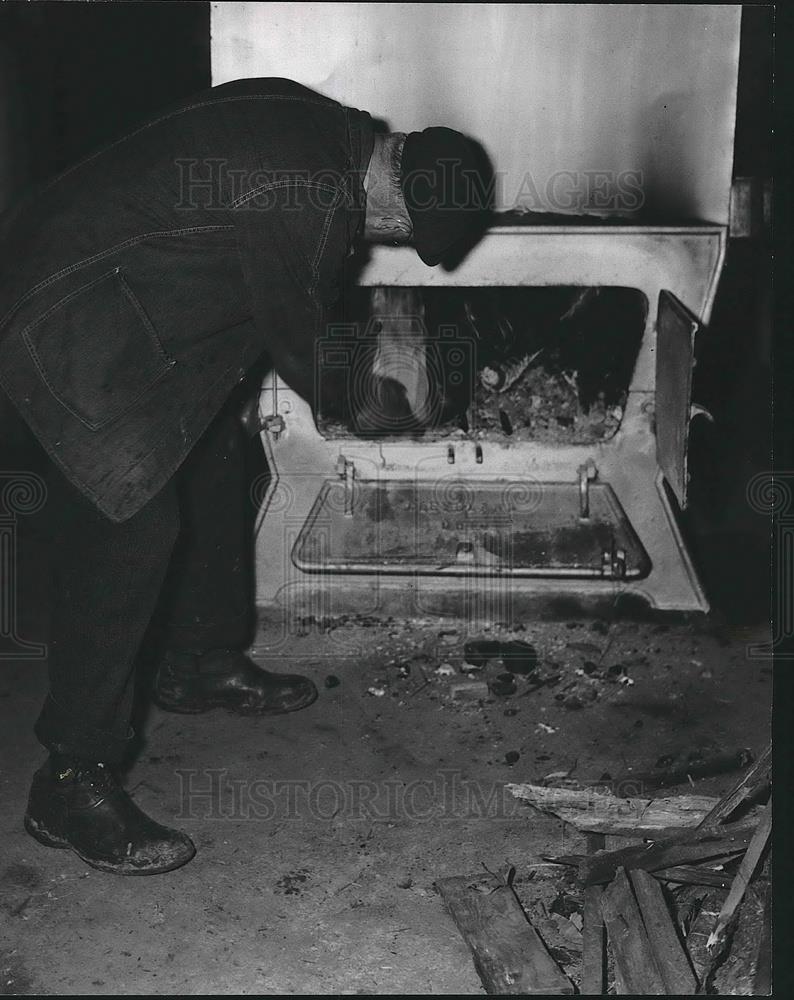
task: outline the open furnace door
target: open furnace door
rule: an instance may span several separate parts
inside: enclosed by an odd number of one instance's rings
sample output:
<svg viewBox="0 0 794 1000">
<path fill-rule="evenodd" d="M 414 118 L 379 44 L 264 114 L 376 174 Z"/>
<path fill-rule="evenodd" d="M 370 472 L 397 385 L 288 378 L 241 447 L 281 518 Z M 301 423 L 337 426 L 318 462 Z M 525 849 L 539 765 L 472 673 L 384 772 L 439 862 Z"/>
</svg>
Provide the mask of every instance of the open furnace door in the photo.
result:
<svg viewBox="0 0 794 1000">
<path fill-rule="evenodd" d="M 657 317 L 656 366 L 656 432 L 658 464 L 682 509 L 686 507 L 688 478 L 687 457 L 695 338 L 700 327 L 699 321 L 668 290 L 660 292 Z"/>
</svg>

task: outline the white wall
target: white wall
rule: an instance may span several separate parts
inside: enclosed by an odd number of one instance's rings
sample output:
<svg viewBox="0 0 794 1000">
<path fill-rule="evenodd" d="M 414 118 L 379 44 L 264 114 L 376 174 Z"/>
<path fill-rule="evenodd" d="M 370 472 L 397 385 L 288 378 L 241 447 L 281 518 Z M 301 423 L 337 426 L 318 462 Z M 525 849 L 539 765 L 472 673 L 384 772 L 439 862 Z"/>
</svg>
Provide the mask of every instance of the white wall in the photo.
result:
<svg viewBox="0 0 794 1000">
<path fill-rule="evenodd" d="M 467 132 L 484 142 L 500 175 L 499 208 L 521 205 L 535 210 L 632 212 L 642 200 L 655 217 L 693 217 L 726 223 L 731 175 L 740 20 L 740 6 L 644 5 L 285 3 L 213 3 L 212 8 L 213 83 L 254 76 L 287 76 L 345 103 L 386 119 L 394 130 L 408 131 L 441 123 Z"/>
</svg>

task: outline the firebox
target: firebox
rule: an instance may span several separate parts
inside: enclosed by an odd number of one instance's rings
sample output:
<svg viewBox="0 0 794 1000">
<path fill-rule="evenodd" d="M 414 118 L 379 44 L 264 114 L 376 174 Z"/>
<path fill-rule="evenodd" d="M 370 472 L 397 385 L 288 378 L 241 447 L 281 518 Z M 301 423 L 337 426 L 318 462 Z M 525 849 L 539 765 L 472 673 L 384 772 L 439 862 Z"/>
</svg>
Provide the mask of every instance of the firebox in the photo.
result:
<svg viewBox="0 0 794 1000">
<path fill-rule="evenodd" d="M 257 601 L 282 606 L 292 614 L 326 617 L 353 612 L 372 615 L 455 616 L 508 622 L 523 615 L 579 609 L 604 614 L 622 600 L 661 610 L 707 611 L 708 605 L 677 522 L 687 500 L 687 446 L 695 340 L 710 314 L 725 251 L 726 227 L 718 224 L 643 226 L 597 222 L 527 225 L 519 215 L 493 227 L 455 271 L 425 267 L 410 248 L 375 248 L 357 279 L 360 292 L 376 309 L 331 323 L 316 349 L 319 393 L 316 413 L 275 375 L 268 376 L 261 395 L 262 438 L 270 470 L 257 525 Z M 355 371 L 376 372 L 399 383 L 408 405 L 390 423 L 361 417 L 367 410 L 366 383 Z M 602 321 L 581 330 L 570 319 L 594 301 L 606 303 Z M 588 339 L 561 356 L 562 327 Z M 353 407 L 347 422 L 337 418 L 340 396 Z"/>
</svg>

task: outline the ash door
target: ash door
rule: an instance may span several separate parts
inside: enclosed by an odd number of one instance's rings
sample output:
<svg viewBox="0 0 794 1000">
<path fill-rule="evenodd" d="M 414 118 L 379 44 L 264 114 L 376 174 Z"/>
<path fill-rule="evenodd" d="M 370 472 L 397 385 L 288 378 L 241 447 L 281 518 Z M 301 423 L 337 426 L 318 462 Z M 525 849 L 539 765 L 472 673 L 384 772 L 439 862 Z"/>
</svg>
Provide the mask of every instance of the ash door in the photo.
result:
<svg viewBox="0 0 794 1000">
<path fill-rule="evenodd" d="M 656 435 L 658 464 L 682 509 L 686 507 L 688 478 L 687 457 L 695 338 L 700 327 L 699 321 L 670 293 L 664 290 L 660 293 L 657 320 L 656 361 Z"/>
<path fill-rule="evenodd" d="M 588 509 L 583 513 L 581 489 L 578 483 L 480 482 L 452 477 L 423 483 L 410 480 L 378 482 L 357 480 L 326 482 L 292 550 L 292 560 L 299 569 L 311 573 L 537 577 L 630 580 L 646 577 L 652 564 L 611 487 L 606 483 L 588 484 Z"/>
</svg>

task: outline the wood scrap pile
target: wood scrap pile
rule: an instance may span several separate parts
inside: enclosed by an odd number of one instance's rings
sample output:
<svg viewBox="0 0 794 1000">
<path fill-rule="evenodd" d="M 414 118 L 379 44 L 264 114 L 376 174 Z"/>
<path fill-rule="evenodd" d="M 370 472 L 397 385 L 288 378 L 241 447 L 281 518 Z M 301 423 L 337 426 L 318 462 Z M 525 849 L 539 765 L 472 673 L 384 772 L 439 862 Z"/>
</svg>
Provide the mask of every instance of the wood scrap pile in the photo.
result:
<svg viewBox="0 0 794 1000">
<path fill-rule="evenodd" d="M 671 796 L 660 799 L 622 799 L 599 792 L 532 785 L 508 785 L 515 796 L 572 824 L 585 834 L 588 853 L 545 858 L 544 864 L 555 866 L 572 923 L 568 935 L 579 940 L 568 950 L 559 946 L 551 916 L 561 924 L 568 924 L 526 895 L 538 892 L 538 880 L 515 878 L 515 869 L 499 876 L 441 879 L 436 885 L 474 957 L 475 965 L 488 993 L 565 994 L 577 990 L 584 994 L 688 995 L 705 993 L 767 995 L 771 992 L 769 847 L 772 823 L 769 747 L 723 797 Z"/>
<path fill-rule="evenodd" d="M 772 805 L 769 777 L 772 751 L 769 747 L 722 798 L 711 802 L 703 797 L 681 796 L 643 802 L 639 800 L 593 801 L 592 793 L 563 790 L 560 810 L 549 803 L 553 789 L 513 785 L 513 793 L 563 817 L 587 833 L 591 854 L 548 859 L 575 866 L 585 894 L 585 908 L 582 992 L 600 994 L 608 987 L 604 931 L 612 960 L 614 991 L 619 994 L 680 995 L 713 991 L 721 968 L 727 963 L 743 914 L 758 904 L 743 905 L 754 877 L 753 899 L 762 898 L 764 915 L 769 916 L 769 882 L 760 873 L 772 833 Z M 769 977 L 768 935 L 758 933 L 756 955 L 748 955 L 743 969 L 733 969 L 735 983 L 722 983 L 721 993 L 756 993 Z M 709 887 L 713 892 L 702 897 L 697 919 L 681 922 L 678 904 L 693 899 L 692 887 Z M 613 843 L 629 836 L 642 840 L 609 850 L 604 849 L 607 834 Z M 768 794 L 767 804 L 750 806 Z M 578 804 L 581 816 L 573 815 Z"/>
</svg>

